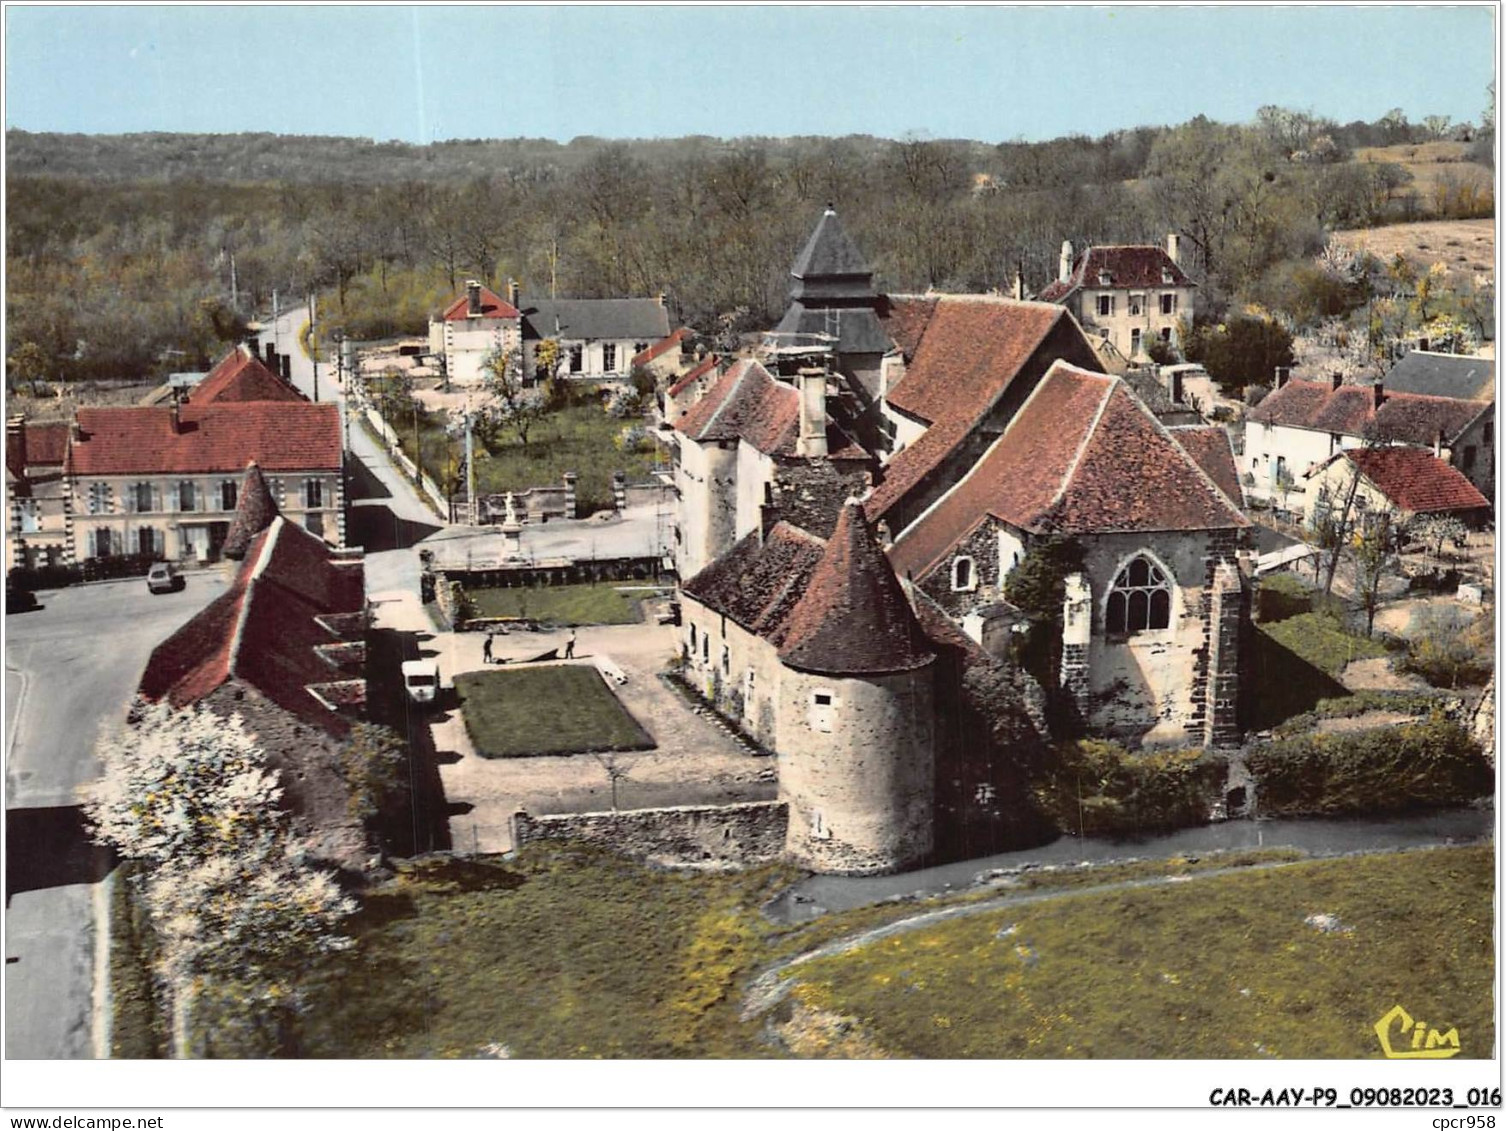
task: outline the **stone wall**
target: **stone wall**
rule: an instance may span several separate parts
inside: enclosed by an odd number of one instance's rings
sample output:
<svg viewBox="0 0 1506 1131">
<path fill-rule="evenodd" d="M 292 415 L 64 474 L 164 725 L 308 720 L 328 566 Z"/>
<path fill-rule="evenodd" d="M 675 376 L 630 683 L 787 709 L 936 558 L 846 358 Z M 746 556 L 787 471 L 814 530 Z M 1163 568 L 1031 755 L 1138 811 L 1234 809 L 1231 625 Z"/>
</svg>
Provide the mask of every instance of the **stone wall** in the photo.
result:
<svg viewBox="0 0 1506 1131">
<path fill-rule="evenodd" d="M 584 841 L 625 855 L 668 864 L 754 864 L 776 859 L 784 849 L 788 810 L 783 802 L 770 801 L 702 806 L 684 806 L 623 811 L 533 816 L 520 810 L 511 817 L 514 849 L 539 841 Z"/>
</svg>

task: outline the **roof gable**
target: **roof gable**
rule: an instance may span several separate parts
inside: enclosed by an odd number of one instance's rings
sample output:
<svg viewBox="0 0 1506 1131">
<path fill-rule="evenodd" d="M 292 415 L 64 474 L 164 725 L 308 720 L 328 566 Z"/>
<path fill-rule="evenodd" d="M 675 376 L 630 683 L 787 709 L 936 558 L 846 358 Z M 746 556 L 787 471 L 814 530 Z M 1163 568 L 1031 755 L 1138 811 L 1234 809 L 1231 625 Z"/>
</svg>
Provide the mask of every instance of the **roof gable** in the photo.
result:
<svg viewBox="0 0 1506 1131">
<path fill-rule="evenodd" d="M 480 313 L 473 317 L 469 312 L 469 294 L 464 294 L 456 299 L 441 313 L 440 321 L 464 322 L 475 320 L 517 320 L 520 316 L 520 310 L 483 285 L 480 289 Z"/>
<path fill-rule="evenodd" d="M 1094 373 L 1057 361 L 997 441 L 966 477 L 904 532 L 889 555 L 899 571 L 923 578 L 951 549 L 989 515 L 1027 532 L 1078 535 L 1122 531 L 1195 530 L 1245 527 L 1250 523 L 1120 378 Z"/>
<path fill-rule="evenodd" d="M 793 454 L 798 436 L 799 394 L 792 386 L 776 381 L 759 362 L 742 358 L 726 371 L 707 392 L 675 425 L 676 430 L 698 443 L 744 440 L 766 455 Z"/>
<path fill-rule="evenodd" d="M 191 388 L 188 395 L 189 402 L 199 405 L 221 402 L 300 401 L 308 400 L 300 392 L 284 381 L 258 360 L 241 349 L 237 349 L 215 365 L 204 379 Z"/>
<path fill-rule="evenodd" d="M 1153 289 L 1167 286 L 1192 287 L 1196 285 L 1162 247 L 1155 245 L 1101 245 L 1090 247 L 1078 258 L 1066 280 L 1054 280 L 1042 289 L 1038 297 L 1043 301 L 1060 302 L 1077 290 L 1084 288 L 1103 289 Z"/>
<path fill-rule="evenodd" d="M 779 650 L 780 661 L 797 670 L 830 675 L 861 675 L 914 670 L 930 662 L 935 655 L 888 560 L 867 528 L 861 505 L 852 499 L 845 506 L 800 599 L 790 615 L 785 639 Z"/>
</svg>

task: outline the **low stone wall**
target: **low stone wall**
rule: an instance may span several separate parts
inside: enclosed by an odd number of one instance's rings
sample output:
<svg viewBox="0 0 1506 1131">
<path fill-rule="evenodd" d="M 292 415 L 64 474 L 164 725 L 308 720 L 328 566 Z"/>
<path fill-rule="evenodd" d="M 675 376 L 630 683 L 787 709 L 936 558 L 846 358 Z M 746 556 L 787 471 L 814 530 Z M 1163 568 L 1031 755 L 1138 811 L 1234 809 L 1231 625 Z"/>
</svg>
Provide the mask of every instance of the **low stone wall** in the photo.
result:
<svg viewBox="0 0 1506 1131">
<path fill-rule="evenodd" d="M 671 864 L 754 864 L 776 859 L 784 849 L 788 811 L 784 802 L 767 801 L 705 806 L 685 806 L 624 811 L 550 815 L 534 817 L 520 810 L 512 818 L 512 837 L 515 850 L 535 841 L 583 840 L 625 855 Z"/>
</svg>

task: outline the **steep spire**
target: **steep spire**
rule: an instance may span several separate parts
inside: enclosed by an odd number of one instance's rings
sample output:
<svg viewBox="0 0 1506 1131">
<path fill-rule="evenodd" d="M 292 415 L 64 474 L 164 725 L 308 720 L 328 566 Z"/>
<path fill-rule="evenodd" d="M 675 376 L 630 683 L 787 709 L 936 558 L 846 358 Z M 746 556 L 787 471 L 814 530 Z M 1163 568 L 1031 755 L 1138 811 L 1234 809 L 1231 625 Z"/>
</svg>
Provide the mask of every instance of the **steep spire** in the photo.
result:
<svg viewBox="0 0 1506 1131">
<path fill-rule="evenodd" d="M 791 270 L 793 276 L 808 283 L 814 280 L 846 277 L 868 279 L 872 277 L 872 269 L 845 231 L 833 207 L 829 204 Z"/>
<path fill-rule="evenodd" d="M 907 598 L 884 553 L 867 528 L 861 504 L 849 498 L 802 597 L 790 615 L 786 637 L 778 655 L 785 664 L 798 670 L 838 676 L 891 673 L 921 668 L 934 657 Z"/>
<path fill-rule="evenodd" d="M 248 465 L 238 493 L 235 515 L 229 527 L 222 549 L 224 556 L 232 560 L 242 559 L 256 535 L 268 528 L 280 513 L 258 464 L 253 460 Z"/>
</svg>

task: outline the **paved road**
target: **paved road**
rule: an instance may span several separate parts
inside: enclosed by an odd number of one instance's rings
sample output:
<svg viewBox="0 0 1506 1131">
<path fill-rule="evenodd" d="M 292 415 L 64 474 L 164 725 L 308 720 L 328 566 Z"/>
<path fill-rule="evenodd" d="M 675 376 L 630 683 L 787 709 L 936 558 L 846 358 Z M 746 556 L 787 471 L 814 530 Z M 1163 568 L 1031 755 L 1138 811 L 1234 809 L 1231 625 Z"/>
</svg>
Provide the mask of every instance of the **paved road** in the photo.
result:
<svg viewBox="0 0 1506 1131">
<path fill-rule="evenodd" d="M 6 813 L 7 829 L 5 973 L 5 1057 L 10 1058 L 85 1058 L 93 1055 L 93 1000 L 98 884 L 113 866 L 108 854 L 86 843 L 75 799 L 75 788 L 99 772 L 92 748 L 101 729 L 122 719 L 152 648 L 226 588 L 223 574 L 208 571 L 190 574 L 184 591 L 153 597 L 139 578 L 38 593 L 41 610 L 6 616 Z"/>
</svg>

